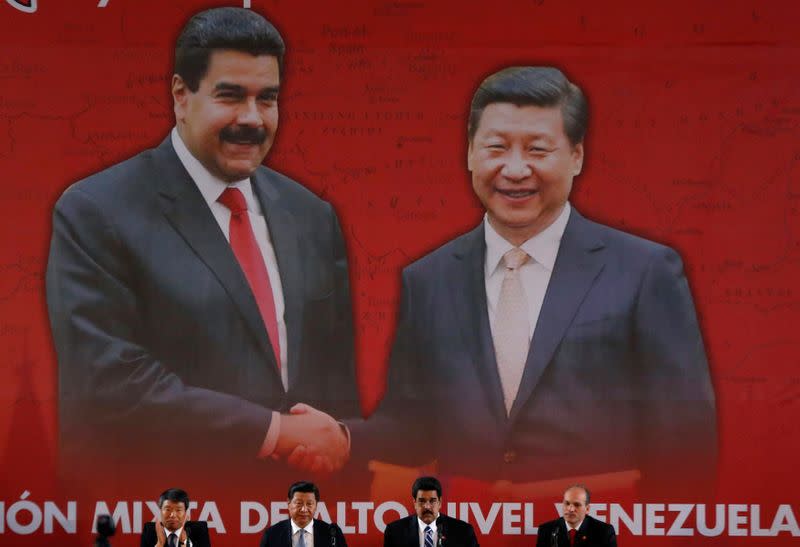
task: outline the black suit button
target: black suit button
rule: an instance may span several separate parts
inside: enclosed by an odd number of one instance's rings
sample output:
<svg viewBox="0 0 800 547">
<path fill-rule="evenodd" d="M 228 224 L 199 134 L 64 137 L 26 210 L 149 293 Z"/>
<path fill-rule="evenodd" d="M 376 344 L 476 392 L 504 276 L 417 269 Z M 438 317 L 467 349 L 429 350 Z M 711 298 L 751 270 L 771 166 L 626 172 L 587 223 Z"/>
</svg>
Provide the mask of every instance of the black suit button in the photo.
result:
<svg viewBox="0 0 800 547">
<path fill-rule="evenodd" d="M 510 464 L 515 462 L 517 456 L 516 451 L 515 451 L 511 449 L 509 450 L 508 450 L 504 453 L 503 458 L 504 462 Z"/>
</svg>

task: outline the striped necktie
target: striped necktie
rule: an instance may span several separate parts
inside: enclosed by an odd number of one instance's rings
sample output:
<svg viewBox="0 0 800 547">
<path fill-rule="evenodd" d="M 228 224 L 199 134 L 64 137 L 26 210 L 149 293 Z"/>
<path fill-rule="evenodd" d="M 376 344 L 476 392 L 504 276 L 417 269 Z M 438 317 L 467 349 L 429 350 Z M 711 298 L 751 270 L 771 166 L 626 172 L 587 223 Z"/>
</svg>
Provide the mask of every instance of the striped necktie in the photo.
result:
<svg viewBox="0 0 800 547">
<path fill-rule="evenodd" d="M 424 531 L 425 535 L 424 540 L 424 547 L 432 547 L 434 546 L 433 537 L 433 531 L 431 527 L 427 525 Z"/>
</svg>

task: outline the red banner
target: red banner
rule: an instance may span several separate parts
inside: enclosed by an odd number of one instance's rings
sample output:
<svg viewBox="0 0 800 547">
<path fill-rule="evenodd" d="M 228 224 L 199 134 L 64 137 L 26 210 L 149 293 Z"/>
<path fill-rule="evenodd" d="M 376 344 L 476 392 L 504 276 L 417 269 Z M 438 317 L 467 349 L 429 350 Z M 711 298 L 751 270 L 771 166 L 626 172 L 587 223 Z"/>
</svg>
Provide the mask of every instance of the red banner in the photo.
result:
<svg viewBox="0 0 800 547">
<path fill-rule="evenodd" d="M 365 1 L 308 5 L 282 1 L 128 0 L 0 1 L 0 169 L 6 182 L 0 200 L 0 291 L 2 362 L 0 369 L 0 543 L 9 545 L 90 544 L 95 517 L 113 513 L 119 526 L 113 545 L 136 545 L 143 524 L 156 516 L 157 485 L 186 487 L 193 499 L 193 519 L 208 520 L 214 545 L 256 544 L 264 527 L 286 517 L 285 490 L 303 473 L 274 475 L 252 485 L 214 481 L 216 469 L 206 468 L 204 477 L 187 476 L 180 454 L 165 453 L 162 469 L 142 468 L 142 476 L 120 475 L 121 463 L 94 453 L 85 460 L 97 473 L 78 486 L 59 475 L 59 367 L 48 320 L 45 283 L 54 205 L 69 185 L 160 143 L 175 125 L 170 87 L 175 39 L 190 15 L 224 4 L 254 9 L 274 23 L 288 45 L 281 85 L 279 130 L 265 164 L 297 181 L 334 206 L 347 247 L 359 394 L 363 414 L 370 417 L 384 394 L 389 354 L 397 326 L 402 268 L 479 224 L 484 211 L 473 193 L 467 168 L 467 120 L 471 96 L 484 77 L 508 65 L 556 65 L 587 94 L 590 108 L 583 172 L 576 178 L 570 202 L 584 217 L 674 248 L 681 256 L 697 312 L 715 396 L 719 451 L 715 490 L 694 492 L 694 497 L 643 498 L 629 487 L 637 475 L 571 468 L 514 492 L 491 479 L 444 473 L 444 512 L 472 523 L 483 545 L 533 545 L 538 524 L 558 517 L 563 486 L 590 476 L 593 514 L 617 527 L 621 545 L 718 544 L 790 545 L 799 535 L 798 481 L 789 468 L 800 446 L 798 361 L 796 283 L 800 253 L 800 66 L 794 2 L 563 3 L 544 0 L 499 2 Z M 420 467 L 399 468 L 374 461 L 349 479 L 323 481 L 321 518 L 338 521 L 352 545 L 378 544 L 385 524 L 413 510 L 407 492 Z M 353 457 L 370 460 L 370 447 L 352 446 Z"/>
</svg>

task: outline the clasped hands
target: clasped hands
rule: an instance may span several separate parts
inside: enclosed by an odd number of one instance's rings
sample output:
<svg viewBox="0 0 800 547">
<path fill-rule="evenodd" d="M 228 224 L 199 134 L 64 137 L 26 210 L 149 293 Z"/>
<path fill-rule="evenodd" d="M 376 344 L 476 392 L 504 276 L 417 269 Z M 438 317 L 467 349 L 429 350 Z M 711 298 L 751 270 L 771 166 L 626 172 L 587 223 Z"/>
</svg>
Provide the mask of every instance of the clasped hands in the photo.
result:
<svg viewBox="0 0 800 547">
<path fill-rule="evenodd" d="M 279 457 L 284 458 L 292 467 L 317 474 L 327 474 L 341 469 L 349 458 L 349 441 L 344 427 L 328 414 L 303 403 L 298 403 L 291 408 L 289 415 L 281 415 L 281 424 L 275 454 Z"/>
<path fill-rule="evenodd" d="M 155 523 L 156 539 L 157 537 L 156 547 L 165 547 L 167 543 L 167 531 L 164 525 L 161 521 L 157 519 Z M 187 535 L 186 528 L 184 527 L 182 528 L 180 538 L 179 536 L 177 545 L 181 547 L 187 545 Z"/>
</svg>

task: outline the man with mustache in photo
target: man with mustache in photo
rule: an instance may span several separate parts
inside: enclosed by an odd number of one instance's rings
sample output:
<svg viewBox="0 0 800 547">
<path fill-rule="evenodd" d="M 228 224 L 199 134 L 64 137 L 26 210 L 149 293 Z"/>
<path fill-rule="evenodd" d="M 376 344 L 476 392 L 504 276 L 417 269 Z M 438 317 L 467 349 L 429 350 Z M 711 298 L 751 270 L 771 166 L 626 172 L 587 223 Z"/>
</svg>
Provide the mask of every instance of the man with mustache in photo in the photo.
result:
<svg viewBox="0 0 800 547">
<path fill-rule="evenodd" d="M 70 186 L 56 203 L 47 273 L 47 301 L 59 366 L 60 451 L 68 473 L 93 464 L 87 454 L 103 453 L 105 465 L 121 468 L 130 463 L 140 474 L 147 462 L 159 467 L 164 450 L 185 467 L 207 468 L 209 462 L 236 462 L 227 468 L 252 476 L 279 467 L 263 463 L 281 460 L 310 471 L 331 472 L 344 464 L 349 448 L 345 429 L 330 416 L 355 416 L 359 411 L 353 360 L 351 305 L 345 246 L 333 207 L 296 182 L 262 165 L 276 135 L 285 43 L 273 25 L 250 9 L 217 7 L 192 16 L 177 39 L 171 88 L 177 125 L 160 145 Z"/>
</svg>

